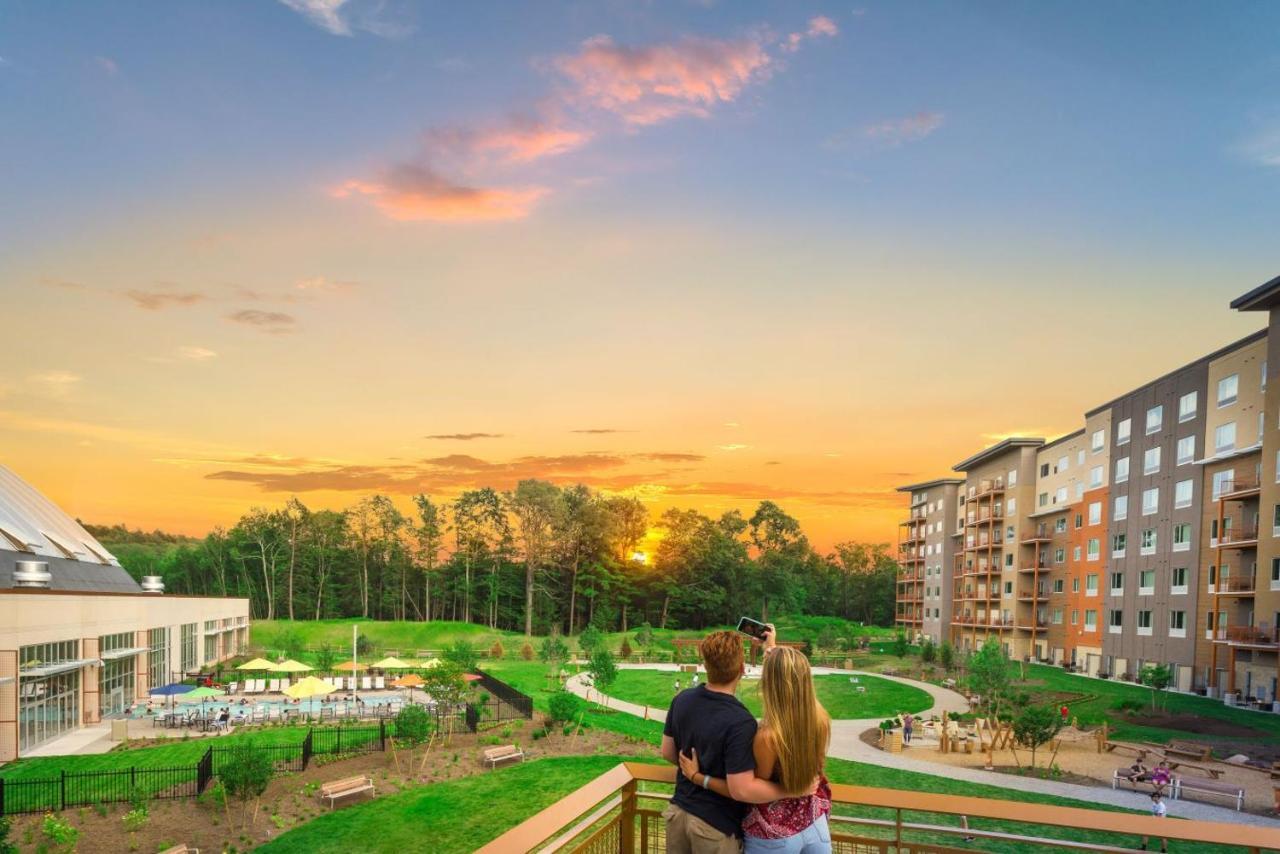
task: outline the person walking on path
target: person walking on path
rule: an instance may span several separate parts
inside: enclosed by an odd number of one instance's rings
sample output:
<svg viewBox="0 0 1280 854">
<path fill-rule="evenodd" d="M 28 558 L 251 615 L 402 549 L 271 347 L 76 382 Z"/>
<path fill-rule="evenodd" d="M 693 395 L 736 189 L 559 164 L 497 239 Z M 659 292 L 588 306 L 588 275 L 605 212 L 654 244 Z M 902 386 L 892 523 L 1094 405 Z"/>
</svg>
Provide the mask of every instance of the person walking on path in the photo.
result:
<svg viewBox="0 0 1280 854">
<path fill-rule="evenodd" d="M 1152 803 L 1151 808 L 1152 816 L 1158 818 L 1165 818 L 1167 813 L 1167 809 L 1160 791 L 1154 791 L 1151 796 Z M 1148 850 L 1149 837 L 1144 835 L 1140 850 Z M 1162 838 L 1160 848 L 1161 852 L 1167 852 L 1167 840 Z"/>
<path fill-rule="evenodd" d="M 909 713 L 902 715 L 903 727 L 903 745 L 910 745 L 913 732 L 914 717 Z"/>
</svg>

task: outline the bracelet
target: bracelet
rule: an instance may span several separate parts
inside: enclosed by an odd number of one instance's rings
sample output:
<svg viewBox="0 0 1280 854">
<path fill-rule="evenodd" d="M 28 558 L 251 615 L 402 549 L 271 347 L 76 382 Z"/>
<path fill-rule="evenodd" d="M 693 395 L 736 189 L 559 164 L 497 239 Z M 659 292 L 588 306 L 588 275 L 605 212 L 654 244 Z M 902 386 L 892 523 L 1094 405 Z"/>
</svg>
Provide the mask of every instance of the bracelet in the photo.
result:
<svg viewBox="0 0 1280 854">
<path fill-rule="evenodd" d="M 705 789 L 709 789 L 710 778 L 709 775 L 704 773 L 704 778 L 701 786 Z"/>
</svg>

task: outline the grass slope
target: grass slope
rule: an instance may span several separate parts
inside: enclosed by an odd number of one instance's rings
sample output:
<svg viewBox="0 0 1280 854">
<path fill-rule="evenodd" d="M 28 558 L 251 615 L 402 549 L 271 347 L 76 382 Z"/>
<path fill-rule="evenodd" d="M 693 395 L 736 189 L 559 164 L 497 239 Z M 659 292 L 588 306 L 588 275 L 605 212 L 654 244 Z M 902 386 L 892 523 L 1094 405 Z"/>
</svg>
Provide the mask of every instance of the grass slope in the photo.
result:
<svg viewBox="0 0 1280 854">
<path fill-rule="evenodd" d="M 463 852 L 475 849 L 622 761 L 622 757 L 592 756 L 549 758 L 381 798 L 317 818 L 258 849 L 266 854 L 321 854 L 325 852 L 418 850 L 425 842 L 424 832 L 428 832 L 432 852 Z M 941 777 L 840 760 L 830 760 L 827 773 L 834 782 L 889 788 L 1098 809 L 1096 804 L 1022 791 L 960 782 Z M 1138 842 L 1086 830 L 1061 832 L 1074 840 L 1119 845 Z M 973 821 L 973 828 L 1020 833 L 1036 832 L 1033 828 L 1010 821 Z M 891 819 L 891 811 L 838 806 L 837 813 Z M 1016 843 L 983 843 L 985 851 L 1025 851 Z M 903 819 L 946 823 L 943 817 L 908 814 Z M 1199 845 L 1197 851 L 1211 850 Z"/>
<path fill-rule="evenodd" d="M 832 718 L 837 720 L 888 717 L 900 712 L 920 712 L 932 706 L 930 694 L 916 687 L 870 676 L 862 676 L 856 685 L 846 676 L 815 676 L 818 696 Z M 676 675 L 670 672 L 628 669 L 620 671 L 617 680 L 608 693 L 612 697 L 665 710 L 672 700 Z M 737 696 L 757 718 L 763 713 L 759 692 L 759 680 L 743 680 Z M 689 676 L 680 674 L 681 685 L 688 688 Z M 858 686 L 865 687 L 865 694 L 856 690 Z"/>
</svg>

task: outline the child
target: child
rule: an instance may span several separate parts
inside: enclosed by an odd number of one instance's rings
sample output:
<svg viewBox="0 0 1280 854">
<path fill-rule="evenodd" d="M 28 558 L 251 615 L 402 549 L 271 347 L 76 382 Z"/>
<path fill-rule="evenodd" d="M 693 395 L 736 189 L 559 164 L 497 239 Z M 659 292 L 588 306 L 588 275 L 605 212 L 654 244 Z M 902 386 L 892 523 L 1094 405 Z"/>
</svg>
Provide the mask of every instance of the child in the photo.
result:
<svg viewBox="0 0 1280 854">
<path fill-rule="evenodd" d="M 1161 792 L 1157 790 L 1151 794 L 1152 806 L 1152 816 L 1156 818 L 1162 818 L 1166 817 L 1166 807 Z M 1142 841 L 1141 850 L 1147 850 L 1150 837 L 1144 836 Z M 1161 841 L 1160 852 L 1167 852 L 1167 840 L 1162 838 Z"/>
</svg>

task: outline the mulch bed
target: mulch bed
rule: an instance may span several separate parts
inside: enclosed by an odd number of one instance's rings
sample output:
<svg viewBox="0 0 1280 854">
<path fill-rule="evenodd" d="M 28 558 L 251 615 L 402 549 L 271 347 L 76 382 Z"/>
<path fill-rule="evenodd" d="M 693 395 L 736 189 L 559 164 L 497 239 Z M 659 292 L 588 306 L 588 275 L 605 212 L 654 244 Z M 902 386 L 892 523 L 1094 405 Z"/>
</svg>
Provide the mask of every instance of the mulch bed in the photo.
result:
<svg viewBox="0 0 1280 854">
<path fill-rule="evenodd" d="M 1143 726 L 1163 728 L 1204 735 L 1240 738 L 1242 739 L 1265 738 L 1267 734 L 1263 732 L 1240 724 L 1219 719 L 1188 714 L 1172 714 L 1166 711 L 1145 710 L 1139 714 L 1125 715 L 1124 720 L 1129 723 Z"/>
<path fill-rule="evenodd" d="M 181 843 L 209 852 L 246 851 L 330 810 L 315 791 L 320 784 L 350 776 L 369 775 L 380 798 L 403 790 L 488 772 L 481 764 L 482 751 L 491 745 L 490 733 L 454 735 L 449 744 L 434 746 L 422 774 L 418 774 L 425 749 L 378 752 L 339 759 L 316 757 L 306 771 L 276 776 L 263 796 L 255 819 L 251 803 L 246 814 L 236 800 L 230 803 L 229 815 L 221 800 L 210 798 L 150 801 L 148 824 L 130 838 L 123 828 L 122 818 L 130 809 L 128 804 L 108 804 L 105 817 L 90 807 L 68 810 L 60 816 L 81 831 L 78 850 L 111 854 L 129 852 L 153 852 Z M 510 740 L 520 742 L 528 760 L 552 756 L 606 754 L 634 754 L 654 749 L 614 733 L 590 730 L 580 736 L 564 736 L 559 730 L 534 742 L 531 722 L 517 729 Z M 47 841 L 41 834 L 42 815 L 14 816 L 10 838 L 24 854 L 38 852 Z M 366 801 L 367 794 L 338 802 L 337 810 Z"/>
</svg>

